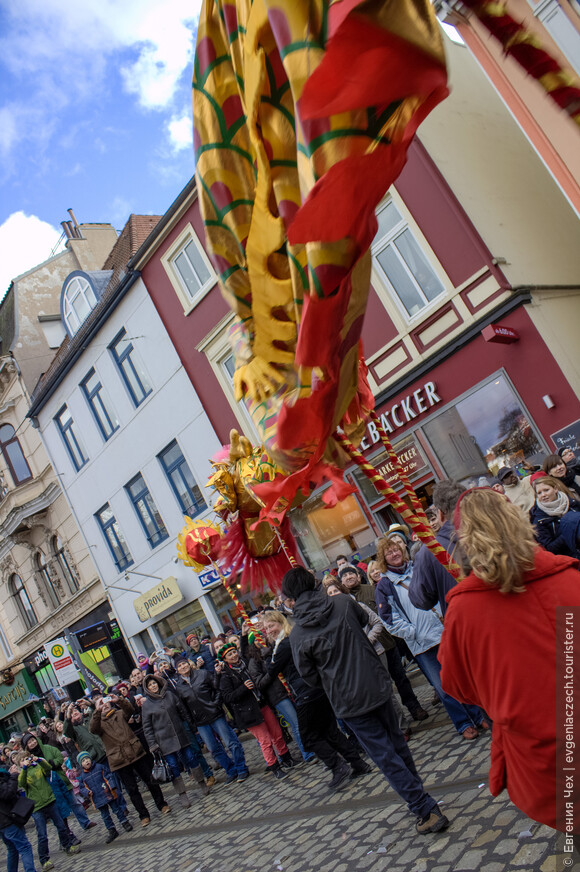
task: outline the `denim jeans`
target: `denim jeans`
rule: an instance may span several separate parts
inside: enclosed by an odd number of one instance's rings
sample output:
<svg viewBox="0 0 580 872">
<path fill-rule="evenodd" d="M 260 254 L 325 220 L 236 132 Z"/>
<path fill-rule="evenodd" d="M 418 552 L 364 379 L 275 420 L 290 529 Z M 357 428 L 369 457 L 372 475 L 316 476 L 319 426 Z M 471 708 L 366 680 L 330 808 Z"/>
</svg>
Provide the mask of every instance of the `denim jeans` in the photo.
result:
<svg viewBox="0 0 580 872">
<path fill-rule="evenodd" d="M 90 823 L 90 820 L 84 807 L 81 801 L 71 792 L 70 797 L 72 813 L 82 828 L 86 830 Z"/>
<path fill-rule="evenodd" d="M 198 760 L 195 755 L 190 746 L 186 746 L 179 751 L 163 755 L 166 762 L 171 772 L 173 779 L 178 778 L 183 770 L 191 770 L 196 768 L 199 764 Z"/>
<path fill-rule="evenodd" d="M 0 830 L 0 835 L 7 849 L 7 863 L 6 872 L 18 872 L 19 857 L 22 859 L 24 872 L 36 872 L 32 847 L 25 833 L 24 827 L 15 825 L 11 825 Z"/>
<path fill-rule="evenodd" d="M 98 808 L 102 819 L 107 829 L 116 829 L 110 810 L 114 811 L 120 823 L 125 823 L 127 820 L 127 815 L 126 810 L 121 810 L 112 803 L 102 806 Z"/>
<path fill-rule="evenodd" d="M 73 835 L 67 827 L 56 805 L 55 801 L 37 811 L 34 811 L 32 815 L 36 826 L 38 843 L 38 852 L 41 865 L 50 859 L 48 843 L 47 826 L 47 821 L 51 820 L 56 828 L 58 833 L 60 843 L 63 848 L 68 848 L 72 843 Z"/>
<path fill-rule="evenodd" d="M 227 776 L 236 775 L 246 775 L 248 769 L 242 745 L 234 731 L 227 723 L 225 717 L 220 717 L 210 724 L 198 727 L 198 731 L 204 743 L 218 764 L 222 766 Z"/>
<path fill-rule="evenodd" d="M 419 817 L 425 817 L 436 806 L 436 801 L 425 791 L 407 744 L 399 727 L 394 709 L 390 700 L 377 709 L 360 716 L 345 718 L 345 722 L 352 730 L 365 750 L 381 771 L 390 785 L 407 803 L 409 810 Z"/>
<path fill-rule="evenodd" d="M 194 733 L 186 722 L 184 724 L 185 729 L 190 741 L 190 747 L 195 760 L 194 766 L 201 766 L 204 777 L 208 778 L 213 775 L 213 772 L 207 761 L 203 755 L 201 748 Z"/>
<path fill-rule="evenodd" d="M 483 719 L 483 713 L 479 707 L 461 703 L 443 691 L 440 678 L 441 666 L 437 658 L 438 646 L 434 646 L 426 651 L 415 655 L 415 659 L 427 679 L 435 689 L 443 704 L 458 733 L 462 734 L 466 728 L 480 725 Z"/>
<path fill-rule="evenodd" d="M 292 701 L 287 696 L 275 705 L 276 711 L 286 720 L 294 738 L 302 755 L 303 759 L 307 761 L 316 756 L 311 752 L 306 751 L 303 745 L 299 729 L 297 713 Z"/>
</svg>

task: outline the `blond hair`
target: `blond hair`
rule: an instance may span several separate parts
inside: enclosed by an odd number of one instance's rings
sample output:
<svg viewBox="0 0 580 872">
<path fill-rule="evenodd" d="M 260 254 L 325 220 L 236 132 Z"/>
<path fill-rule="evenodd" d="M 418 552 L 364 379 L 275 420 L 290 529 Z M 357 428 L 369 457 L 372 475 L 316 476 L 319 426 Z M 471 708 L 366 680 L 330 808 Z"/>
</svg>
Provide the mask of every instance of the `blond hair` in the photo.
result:
<svg viewBox="0 0 580 872">
<path fill-rule="evenodd" d="M 289 636 L 292 630 L 292 626 L 286 617 L 281 612 L 274 610 L 267 610 L 264 615 L 263 620 L 276 623 L 283 631 L 285 637 Z"/>
<path fill-rule="evenodd" d="M 406 546 L 399 535 L 394 534 L 384 537 L 378 540 L 377 545 L 377 558 L 376 562 L 381 573 L 387 572 L 387 564 L 384 555 L 385 550 L 389 547 L 396 546 L 406 562 L 409 558 Z"/>
<path fill-rule="evenodd" d="M 367 566 L 367 576 L 372 583 L 371 573 L 376 569 L 378 569 L 380 573 L 381 571 L 379 564 L 377 560 L 371 560 Z"/>
<path fill-rule="evenodd" d="M 569 498 L 573 498 L 573 495 L 561 479 L 554 476 L 546 475 L 536 478 L 531 484 L 535 493 L 536 491 L 536 486 L 540 484 L 548 484 L 556 490 L 566 494 Z"/>
<path fill-rule="evenodd" d="M 522 581 L 524 573 L 534 567 L 534 553 L 536 546 L 533 528 L 524 510 L 512 503 L 504 496 L 490 489 L 481 489 L 466 494 L 459 504 L 460 522 L 458 532 L 458 538 L 476 576 L 504 593 L 520 593 L 526 591 Z"/>
</svg>

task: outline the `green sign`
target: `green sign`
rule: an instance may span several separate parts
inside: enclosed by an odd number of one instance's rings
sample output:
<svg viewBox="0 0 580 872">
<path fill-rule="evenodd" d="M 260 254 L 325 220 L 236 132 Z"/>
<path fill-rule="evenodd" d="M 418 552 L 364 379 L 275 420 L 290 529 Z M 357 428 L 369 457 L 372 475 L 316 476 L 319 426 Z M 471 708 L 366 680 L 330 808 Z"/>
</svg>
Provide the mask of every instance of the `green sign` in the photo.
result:
<svg viewBox="0 0 580 872">
<path fill-rule="evenodd" d="M 21 708 L 28 703 L 32 694 L 37 700 L 36 690 L 30 678 L 24 669 L 15 676 L 15 680 L 12 685 L 0 684 L 0 719 Z"/>
</svg>

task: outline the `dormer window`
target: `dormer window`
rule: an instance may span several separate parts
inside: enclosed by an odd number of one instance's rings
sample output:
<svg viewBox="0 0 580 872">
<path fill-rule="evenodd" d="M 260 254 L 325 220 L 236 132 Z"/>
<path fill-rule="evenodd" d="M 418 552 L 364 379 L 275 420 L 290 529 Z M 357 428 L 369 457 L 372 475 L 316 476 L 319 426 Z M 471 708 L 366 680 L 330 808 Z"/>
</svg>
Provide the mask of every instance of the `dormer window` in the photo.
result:
<svg viewBox="0 0 580 872">
<path fill-rule="evenodd" d="M 70 338 L 74 336 L 97 303 L 97 298 L 90 282 L 83 274 L 73 273 L 68 278 L 63 288 L 62 295 L 62 310 L 64 323 Z"/>
</svg>

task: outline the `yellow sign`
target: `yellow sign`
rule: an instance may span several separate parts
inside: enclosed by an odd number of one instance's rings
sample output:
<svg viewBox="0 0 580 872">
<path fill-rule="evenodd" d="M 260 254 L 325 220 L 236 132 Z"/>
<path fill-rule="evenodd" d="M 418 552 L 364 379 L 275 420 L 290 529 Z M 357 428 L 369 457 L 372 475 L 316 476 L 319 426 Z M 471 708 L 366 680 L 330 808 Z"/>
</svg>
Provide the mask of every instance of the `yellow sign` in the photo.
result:
<svg viewBox="0 0 580 872">
<path fill-rule="evenodd" d="M 133 601 L 133 604 L 137 615 L 140 621 L 145 622 L 151 618 L 160 614 L 179 602 L 184 598 L 175 577 L 168 577 Z"/>
<path fill-rule="evenodd" d="M 63 647 L 59 644 L 54 644 L 51 649 L 51 653 L 53 657 L 58 658 L 62 657 L 64 653 L 64 651 Z"/>
</svg>

